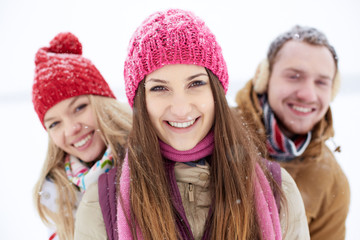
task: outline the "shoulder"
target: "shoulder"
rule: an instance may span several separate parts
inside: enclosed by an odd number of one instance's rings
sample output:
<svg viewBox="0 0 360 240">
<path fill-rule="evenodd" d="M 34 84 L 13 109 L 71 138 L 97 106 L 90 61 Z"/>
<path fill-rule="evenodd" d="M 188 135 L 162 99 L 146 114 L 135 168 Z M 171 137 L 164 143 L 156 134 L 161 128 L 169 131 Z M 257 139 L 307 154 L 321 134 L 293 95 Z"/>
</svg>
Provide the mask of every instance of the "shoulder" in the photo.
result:
<svg viewBox="0 0 360 240">
<path fill-rule="evenodd" d="M 346 176 L 331 151 L 326 146 L 324 152 L 324 153 L 317 163 L 315 170 L 318 169 L 318 173 L 316 176 L 316 172 L 312 172 L 312 182 L 308 181 L 306 185 L 301 182 L 303 191 L 302 191 L 309 221 L 309 227 L 313 238 L 323 239 L 344 239 L 346 229 L 345 225 L 350 203 L 350 187 Z"/>
<path fill-rule="evenodd" d="M 235 100 L 238 105 L 240 107 L 244 105 L 244 102 L 250 101 L 250 97 L 252 93 L 253 89 L 252 80 L 249 80 L 245 85 L 245 86 L 238 91 L 236 95 Z"/>
<path fill-rule="evenodd" d="M 284 239 L 310 239 L 309 232 L 306 215 L 303 201 L 300 193 L 295 182 L 290 175 L 285 169 L 281 168 L 281 174 L 282 182 L 281 186 L 285 199 L 282 203 L 280 213 L 280 217 L 282 230 Z"/>
<path fill-rule="evenodd" d="M 315 206 L 317 202 L 322 204 L 326 203 L 331 204 L 335 201 L 342 201 L 342 205 L 345 207 L 346 206 L 345 202 L 348 202 L 349 195 L 350 189 L 349 184 L 347 178 L 332 152 L 325 146 L 325 148 L 321 157 L 319 160 L 308 164 L 304 164 L 304 166 L 299 166 L 299 171 L 295 179 L 296 183 L 298 184 L 299 188 L 303 195 L 304 200 L 308 206 L 308 201 L 312 202 L 311 205 Z"/>
<path fill-rule="evenodd" d="M 325 170 L 325 173 L 323 174 L 326 174 L 326 170 L 331 170 L 332 174 L 331 174 L 334 183 L 347 184 L 347 178 L 338 162 L 333 154 L 328 147 L 325 147 L 324 153 L 322 158 L 319 162 L 319 164 L 321 164 Z"/>
<path fill-rule="evenodd" d="M 288 204 L 292 204 L 296 206 L 304 206 L 302 198 L 299 190 L 294 180 L 287 171 L 283 168 L 281 168 L 281 176 L 282 180 L 281 185 L 284 195 Z M 299 209 L 297 210 L 302 210 L 300 209 Z"/>
<path fill-rule="evenodd" d="M 40 203 L 50 210 L 52 212 L 57 212 L 57 204 L 56 206 L 57 193 L 56 184 L 52 181 L 50 179 L 46 178 L 42 186 L 40 194 Z"/>
<path fill-rule="evenodd" d="M 98 183 L 93 183 L 95 184 L 90 185 L 88 189 L 85 192 L 81 201 L 80 205 L 83 204 L 95 204 L 99 202 L 98 185 Z"/>
<path fill-rule="evenodd" d="M 76 214 L 75 227 L 75 233 L 74 238 L 78 240 L 85 239 L 107 239 L 107 236 L 104 223 L 102 214 L 99 202 L 98 188 L 98 184 L 94 183 L 88 188 L 84 194 L 79 206 Z"/>
<path fill-rule="evenodd" d="M 332 152 L 326 147 L 323 157 L 319 163 L 322 167 L 321 175 L 318 177 L 318 181 L 320 182 L 324 190 L 323 199 L 323 203 L 326 210 L 327 208 L 327 212 L 335 211 L 338 216 L 343 215 L 347 215 L 349 207 L 350 201 L 350 186 L 347 178 L 341 167 Z"/>
<path fill-rule="evenodd" d="M 349 191 L 349 185 L 346 176 L 332 153 L 325 145 L 323 153 L 316 161 L 296 161 L 284 164 L 280 164 L 290 172 L 302 194 L 308 211 L 315 211 L 319 207 L 315 207 L 324 201 L 324 199 L 336 193 L 345 191 L 345 193 Z M 311 206 L 316 209 L 308 209 Z"/>
</svg>

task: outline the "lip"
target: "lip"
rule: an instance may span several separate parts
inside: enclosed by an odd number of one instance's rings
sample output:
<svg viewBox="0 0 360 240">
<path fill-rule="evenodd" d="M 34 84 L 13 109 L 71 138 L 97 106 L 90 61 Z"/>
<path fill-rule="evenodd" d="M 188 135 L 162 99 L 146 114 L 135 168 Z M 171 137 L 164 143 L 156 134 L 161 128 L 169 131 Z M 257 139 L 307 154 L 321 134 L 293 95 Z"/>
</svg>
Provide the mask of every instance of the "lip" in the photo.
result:
<svg viewBox="0 0 360 240">
<path fill-rule="evenodd" d="M 96 131 L 92 131 L 90 132 L 89 132 L 85 134 L 80 137 L 75 141 L 74 140 L 71 144 L 71 146 L 80 151 L 82 151 L 89 147 L 91 144 L 92 143 L 95 132 Z M 90 139 L 82 146 L 80 147 L 75 147 L 75 145 L 74 144 L 82 140 L 88 136 L 89 135 L 91 135 Z"/>
<path fill-rule="evenodd" d="M 312 114 L 316 111 L 316 107 L 311 106 L 307 106 L 302 104 L 288 103 L 287 105 L 291 112 L 298 116 L 308 116 Z"/>
<path fill-rule="evenodd" d="M 163 123 L 166 127 L 167 128 L 171 131 L 177 133 L 186 133 L 191 131 L 197 124 L 200 117 L 196 117 L 198 118 L 192 119 L 195 120 L 193 124 L 187 127 L 182 128 L 176 127 L 171 126 L 168 122 L 184 123 L 192 121 L 192 120 L 182 121 L 170 121 L 164 120 Z"/>
</svg>

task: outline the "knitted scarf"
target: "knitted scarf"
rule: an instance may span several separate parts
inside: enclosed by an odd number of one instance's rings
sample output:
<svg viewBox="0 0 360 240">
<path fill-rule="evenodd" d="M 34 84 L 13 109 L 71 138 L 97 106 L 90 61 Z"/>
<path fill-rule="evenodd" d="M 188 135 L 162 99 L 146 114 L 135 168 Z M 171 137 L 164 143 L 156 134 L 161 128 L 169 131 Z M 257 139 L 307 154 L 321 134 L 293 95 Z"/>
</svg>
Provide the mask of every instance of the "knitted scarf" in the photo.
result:
<svg viewBox="0 0 360 240">
<path fill-rule="evenodd" d="M 259 95 L 259 100 L 263 110 L 263 114 L 264 120 L 267 136 L 267 140 L 266 145 L 270 156 L 275 159 L 281 161 L 288 162 L 295 158 L 299 156 L 305 151 L 311 140 L 311 132 L 308 132 L 306 136 L 298 135 L 292 140 L 285 136 L 280 129 L 274 114 L 268 102 L 266 94 L 262 95 Z"/>
<path fill-rule="evenodd" d="M 68 154 L 65 159 L 65 169 L 68 179 L 74 184 L 80 188 L 81 192 L 84 192 L 88 186 L 89 186 L 93 183 L 97 182 L 99 176 L 104 173 L 108 172 L 113 166 L 113 159 L 110 148 L 108 148 L 100 161 L 99 159 L 90 169 L 85 163 L 74 156 Z"/>
<path fill-rule="evenodd" d="M 255 202 L 259 224 L 262 234 L 263 240 L 281 240 L 281 231 L 278 211 L 271 187 L 259 165 L 256 165 L 256 169 L 255 198 Z M 120 179 L 120 192 L 122 200 L 122 205 L 119 196 L 117 203 L 117 216 L 118 232 L 119 234 L 118 239 L 132 239 L 131 229 L 126 220 L 130 218 L 131 205 L 130 200 L 130 184 L 131 178 L 127 154 L 122 167 L 122 173 Z M 198 160 L 198 159 L 203 158 L 211 154 L 214 148 L 214 139 L 213 132 L 211 132 L 192 149 L 187 151 L 179 151 L 166 144 L 161 141 L 159 141 L 161 153 L 164 157 L 176 162 L 182 162 Z M 143 239 L 141 232 L 138 226 L 136 226 L 136 230 L 138 239 Z"/>
</svg>

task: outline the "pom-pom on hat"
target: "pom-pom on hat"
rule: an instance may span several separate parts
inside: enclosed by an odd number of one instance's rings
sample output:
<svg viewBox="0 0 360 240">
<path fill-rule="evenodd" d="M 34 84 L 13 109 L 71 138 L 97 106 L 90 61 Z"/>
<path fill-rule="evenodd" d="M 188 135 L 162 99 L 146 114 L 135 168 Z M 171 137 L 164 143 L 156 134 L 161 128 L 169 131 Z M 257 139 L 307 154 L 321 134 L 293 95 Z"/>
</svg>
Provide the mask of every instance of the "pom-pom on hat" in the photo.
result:
<svg viewBox="0 0 360 240">
<path fill-rule="evenodd" d="M 218 77 L 226 93 L 228 86 L 228 73 L 225 61 L 223 57 L 221 48 L 217 42 L 214 36 L 202 20 L 190 12 L 177 9 L 172 9 L 155 13 L 151 15 L 140 25 L 131 38 L 128 50 L 128 55 L 124 67 L 124 77 L 127 97 L 130 105 L 133 106 L 134 99 L 139 83 L 144 79 L 146 75 L 168 64 L 190 64 L 199 65 L 205 67 Z"/>
<path fill-rule="evenodd" d="M 32 99 L 36 113 L 44 127 L 44 116 L 49 109 L 58 103 L 65 99 L 81 95 L 97 95 L 114 98 L 115 97 L 109 86 L 100 73 L 90 60 L 82 57 L 82 46 L 77 37 L 71 33 L 60 33 L 51 41 L 49 47 L 40 48 L 36 54 L 35 59 L 35 65 L 36 65 L 34 81 L 32 91 Z"/>
</svg>

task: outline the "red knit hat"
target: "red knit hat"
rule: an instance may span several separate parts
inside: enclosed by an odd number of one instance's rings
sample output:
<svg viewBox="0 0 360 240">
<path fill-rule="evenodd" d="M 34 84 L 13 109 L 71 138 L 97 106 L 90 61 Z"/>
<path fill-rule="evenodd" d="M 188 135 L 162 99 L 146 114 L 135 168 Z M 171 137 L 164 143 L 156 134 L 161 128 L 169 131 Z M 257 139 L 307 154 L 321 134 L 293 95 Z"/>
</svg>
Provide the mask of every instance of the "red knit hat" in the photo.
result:
<svg viewBox="0 0 360 240">
<path fill-rule="evenodd" d="M 36 68 L 32 92 L 32 99 L 36 113 L 44 127 L 44 114 L 52 107 L 63 100 L 76 96 L 83 95 L 97 95 L 115 98 L 113 93 L 107 83 L 91 61 L 81 56 L 82 54 L 82 46 L 77 37 L 70 33 L 59 33 L 50 43 L 50 47 L 44 47 L 38 50 L 35 59 Z"/>
<path fill-rule="evenodd" d="M 128 53 L 124 68 L 124 75 L 126 90 L 126 94 L 130 105 L 132 106 L 137 88 L 146 75 L 168 64 L 192 64 L 205 67 L 218 77 L 226 93 L 228 86 L 228 73 L 225 61 L 223 57 L 221 48 L 217 42 L 215 37 L 202 20 L 190 12 L 178 9 L 171 9 L 163 12 L 157 12 L 149 16 L 135 32 L 130 41 Z"/>
</svg>

